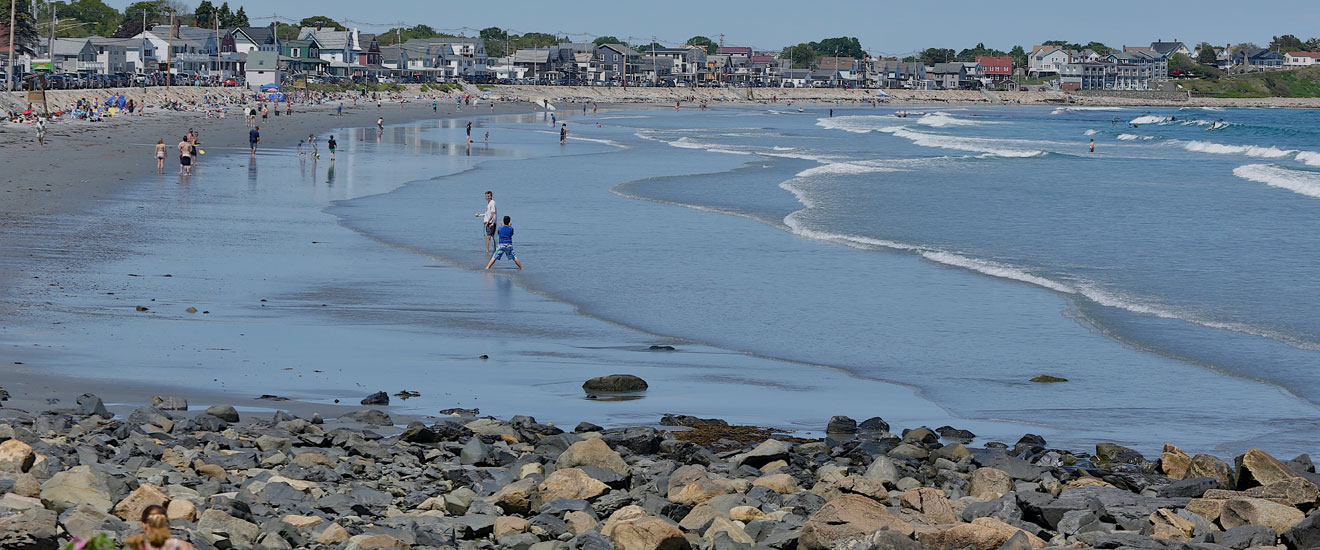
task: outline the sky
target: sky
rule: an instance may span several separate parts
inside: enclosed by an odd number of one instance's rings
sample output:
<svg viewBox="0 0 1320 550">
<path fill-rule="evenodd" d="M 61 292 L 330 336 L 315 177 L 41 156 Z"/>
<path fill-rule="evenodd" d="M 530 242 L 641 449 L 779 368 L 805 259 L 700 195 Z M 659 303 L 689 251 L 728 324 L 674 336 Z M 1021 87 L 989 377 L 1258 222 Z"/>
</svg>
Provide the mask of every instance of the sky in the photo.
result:
<svg viewBox="0 0 1320 550">
<path fill-rule="evenodd" d="M 323 15 L 368 32 L 390 29 L 398 19 L 406 26 L 425 24 L 448 33 L 474 35 L 477 29 L 494 26 L 518 33 L 535 32 L 566 34 L 574 40 L 588 41 L 597 36 L 612 35 L 633 43 L 649 41 L 653 35 L 664 45 L 677 45 L 698 34 L 727 44 L 775 51 L 788 45 L 840 36 L 855 36 L 872 55 L 904 55 L 929 47 L 964 49 L 983 41 L 988 47 L 1007 50 L 1016 45 L 1029 46 L 1056 39 L 1084 44 L 1095 40 L 1111 46 L 1146 45 L 1155 40 L 1180 40 L 1192 47 L 1203 41 L 1219 44 L 1252 42 L 1265 47 L 1274 35 L 1295 34 L 1304 40 L 1320 35 L 1320 0 L 1274 0 L 1270 2 L 1244 2 L 1240 0 L 1197 0 L 1189 2 L 1134 0 L 1069 1 L 1051 2 L 949 0 L 918 2 L 903 0 L 835 0 L 822 4 L 797 0 L 719 0 L 712 2 L 640 2 L 629 0 L 575 0 L 554 3 L 543 0 L 382 0 L 370 3 L 357 0 L 229 0 L 232 9 L 242 5 L 254 25 L 268 24 L 275 13 L 285 22 L 294 22 L 310 15 Z M 121 11 L 131 0 L 106 0 Z M 198 0 L 183 0 L 194 7 Z"/>
</svg>

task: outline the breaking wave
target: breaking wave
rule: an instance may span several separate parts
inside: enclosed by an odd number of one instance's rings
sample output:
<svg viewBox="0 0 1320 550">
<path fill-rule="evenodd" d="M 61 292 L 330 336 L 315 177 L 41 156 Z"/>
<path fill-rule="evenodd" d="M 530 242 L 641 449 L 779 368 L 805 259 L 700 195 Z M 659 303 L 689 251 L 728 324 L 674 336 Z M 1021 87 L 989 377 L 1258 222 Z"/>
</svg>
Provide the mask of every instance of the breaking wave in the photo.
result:
<svg viewBox="0 0 1320 550">
<path fill-rule="evenodd" d="M 1217 154 L 1234 154 L 1260 158 L 1279 158 L 1294 154 L 1297 150 L 1287 150 L 1269 146 L 1245 145 L 1229 145 L 1203 141 L 1190 141 L 1182 143 L 1184 149 L 1194 152 Z"/>
<path fill-rule="evenodd" d="M 1315 198 L 1320 198 L 1320 172 L 1292 169 L 1274 165 L 1260 164 L 1251 164 L 1237 167 L 1233 170 L 1234 175 L 1242 179 L 1266 184 L 1270 186 L 1288 190 L 1303 195 Z"/>
</svg>

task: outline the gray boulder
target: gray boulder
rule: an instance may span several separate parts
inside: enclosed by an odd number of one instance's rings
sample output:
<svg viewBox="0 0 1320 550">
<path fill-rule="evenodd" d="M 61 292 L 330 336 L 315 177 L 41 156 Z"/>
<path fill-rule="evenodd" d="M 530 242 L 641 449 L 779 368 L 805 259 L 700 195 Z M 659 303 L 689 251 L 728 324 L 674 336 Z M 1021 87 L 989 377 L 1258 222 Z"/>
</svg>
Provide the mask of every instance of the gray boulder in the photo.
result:
<svg viewBox="0 0 1320 550">
<path fill-rule="evenodd" d="M 361 400 L 361 405 L 374 406 L 385 406 L 389 405 L 390 401 L 389 395 L 383 391 L 374 393 Z"/>
<path fill-rule="evenodd" d="M 92 394 L 83 394 L 77 400 L 77 414 L 84 416 L 98 416 L 105 419 L 109 419 L 114 418 L 112 414 L 108 412 L 101 399 Z"/>
<path fill-rule="evenodd" d="M 856 421 L 846 416 L 834 416 L 828 422 L 826 428 L 826 433 L 831 434 L 855 434 L 858 430 L 858 426 Z"/>
<path fill-rule="evenodd" d="M 163 411 L 186 411 L 189 407 L 185 398 L 174 396 L 152 396 L 152 406 Z"/>
<path fill-rule="evenodd" d="M 339 421 L 344 422 L 354 422 L 376 426 L 388 426 L 393 424 L 391 417 L 382 411 L 374 409 L 365 409 L 345 414 L 339 417 Z"/>
<path fill-rule="evenodd" d="M 1237 550 L 1244 550 L 1251 547 L 1274 546 L 1278 537 L 1274 530 L 1264 525 L 1243 525 L 1220 532 L 1211 532 L 1214 543 Z"/>
<path fill-rule="evenodd" d="M 230 423 L 234 423 L 239 422 L 239 416 L 236 410 L 231 405 L 217 405 L 207 408 L 204 414 L 215 417 Z"/>
</svg>

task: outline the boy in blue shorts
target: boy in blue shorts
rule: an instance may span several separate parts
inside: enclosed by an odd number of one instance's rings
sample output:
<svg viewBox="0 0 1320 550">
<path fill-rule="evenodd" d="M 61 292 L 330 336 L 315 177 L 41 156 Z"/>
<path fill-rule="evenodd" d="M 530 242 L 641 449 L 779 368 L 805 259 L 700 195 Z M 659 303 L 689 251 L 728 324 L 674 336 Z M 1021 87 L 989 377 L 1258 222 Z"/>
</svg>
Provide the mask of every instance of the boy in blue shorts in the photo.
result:
<svg viewBox="0 0 1320 550">
<path fill-rule="evenodd" d="M 511 218 L 508 216 L 503 216 L 503 226 L 498 228 L 497 233 L 498 239 L 496 251 L 488 263 L 485 269 L 490 269 L 495 261 L 506 255 L 521 270 L 523 267 L 515 255 L 512 240 L 514 230 L 511 226 Z"/>
</svg>

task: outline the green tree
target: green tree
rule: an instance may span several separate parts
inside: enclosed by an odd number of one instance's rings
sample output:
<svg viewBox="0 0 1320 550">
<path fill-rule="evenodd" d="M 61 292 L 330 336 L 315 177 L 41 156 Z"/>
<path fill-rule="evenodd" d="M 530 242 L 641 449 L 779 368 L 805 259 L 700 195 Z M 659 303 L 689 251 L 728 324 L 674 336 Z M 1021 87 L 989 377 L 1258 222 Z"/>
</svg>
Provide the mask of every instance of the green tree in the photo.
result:
<svg viewBox="0 0 1320 550">
<path fill-rule="evenodd" d="M 479 31 L 479 36 L 483 41 L 488 55 L 492 57 L 502 57 L 508 55 L 506 48 L 506 42 L 509 37 L 508 32 L 496 27 L 489 27 Z"/>
<path fill-rule="evenodd" d="M 327 27 L 332 28 L 338 32 L 346 29 L 336 21 L 326 16 L 312 16 L 302 19 L 299 23 L 299 27 Z M 242 8 L 240 8 L 241 13 Z"/>
<path fill-rule="evenodd" d="M 536 32 L 530 32 L 516 37 L 513 41 L 516 49 L 529 48 L 538 48 L 551 46 L 559 43 L 558 37 L 552 34 Z"/>
<path fill-rule="evenodd" d="M 602 44 L 621 44 L 625 42 L 616 37 L 606 35 L 608 36 L 600 36 L 593 40 L 593 44 L 598 46 Z"/>
<path fill-rule="evenodd" d="M 836 38 L 828 38 L 816 43 L 812 43 L 813 48 L 818 55 L 823 56 L 831 56 L 850 57 L 856 59 L 862 59 L 866 57 L 866 52 L 863 50 L 859 40 L 854 37 L 840 37 Z"/>
<path fill-rule="evenodd" d="M 927 65 L 933 65 L 937 63 L 944 63 L 953 61 L 956 57 L 956 53 L 953 49 L 935 48 L 929 48 L 920 52 L 919 57 L 920 61 Z"/>
<path fill-rule="evenodd" d="M 1106 56 L 1114 52 L 1114 49 L 1100 42 L 1091 41 L 1080 49 L 1089 49 L 1102 56 Z"/>
<path fill-rule="evenodd" d="M 781 58 L 789 59 L 791 63 L 791 68 L 808 68 L 820 57 L 813 47 L 813 43 L 801 43 L 796 45 L 784 48 L 781 53 Z"/>
<path fill-rule="evenodd" d="M 1281 36 L 1275 36 L 1269 44 L 1268 49 L 1280 52 L 1309 51 L 1309 46 L 1299 38 L 1291 34 L 1286 34 Z"/>
<path fill-rule="evenodd" d="M 979 43 L 973 48 L 965 49 L 958 53 L 957 59 L 961 61 L 973 62 L 979 56 L 1002 56 L 1007 55 L 1003 51 L 986 47 L 983 43 Z"/>
<path fill-rule="evenodd" d="M 1016 45 L 1009 51 L 1009 56 L 1013 58 L 1014 67 L 1020 67 L 1024 68 L 1028 66 L 1027 54 L 1021 45 Z"/>
<path fill-rule="evenodd" d="M 235 19 L 233 13 L 228 5 L 227 1 L 221 3 L 221 5 L 215 12 L 215 16 L 219 21 L 221 26 L 228 28 L 239 26 L 234 24 Z"/>
<path fill-rule="evenodd" d="M 60 35 L 70 37 L 82 37 L 94 35 L 109 35 L 115 31 L 121 19 L 119 11 L 107 5 L 101 0 L 70 0 L 51 3 L 60 19 L 60 24 L 57 28 Z"/>
<path fill-rule="evenodd" d="M 34 55 L 37 44 L 39 40 L 39 35 L 31 12 L 27 10 L 26 2 L 19 0 L 0 0 L 0 6 L 6 16 L 11 9 L 11 2 L 18 1 L 22 2 L 15 11 L 16 18 L 13 33 L 15 53 Z M 0 35 L 7 47 L 11 30 L 6 28 L 4 32 L 0 32 Z M 7 17 L 4 26 L 8 26 Z"/>
<path fill-rule="evenodd" d="M 712 54 L 716 53 L 718 46 L 713 40 L 705 36 L 698 35 L 691 38 L 686 42 L 687 45 L 700 46 L 704 46 L 708 54 Z"/>
<path fill-rule="evenodd" d="M 1190 57 L 1181 53 L 1176 53 L 1169 59 L 1168 68 L 1171 74 L 1175 72 L 1185 74 L 1189 73 L 1197 65 Z"/>
<path fill-rule="evenodd" d="M 202 0 L 193 13 L 194 19 L 194 23 L 197 27 L 210 28 L 217 15 L 215 6 L 208 0 Z"/>
<path fill-rule="evenodd" d="M 1214 65 L 1217 61 L 1217 55 L 1216 48 L 1207 42 L 1202 42 L 1198 47 L 1197 61 L 1202 64 L 1207 65 Z"/>
<path fill-rule="evenodd" d="M 145 11 L 147 24 L 150 25 L 154 23 L 163 23 L 167 22 L 169 14 L 168 8 L 163 0 L 144 0 L 132 3 L 124 9 L 122 20 L 124 23 L 135 22 L 140 26 Z"/>
<path fill-rule="evenodd" d="M 248 17 L 245 12 L 244 8 L 240 6 L 233 16 L 233 24 L 228 26 L 235 27 L 248 27 L 250 24 Z"/>
</svg>

